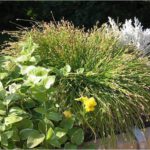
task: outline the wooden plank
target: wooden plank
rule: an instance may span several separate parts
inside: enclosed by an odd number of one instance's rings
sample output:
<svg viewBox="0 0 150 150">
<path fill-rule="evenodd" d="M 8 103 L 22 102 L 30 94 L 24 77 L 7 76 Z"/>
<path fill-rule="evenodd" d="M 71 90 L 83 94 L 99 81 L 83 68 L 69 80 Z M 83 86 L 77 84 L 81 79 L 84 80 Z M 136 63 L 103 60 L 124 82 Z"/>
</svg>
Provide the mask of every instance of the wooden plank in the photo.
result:
<svg viewBox="0 0 150 150">
<path fill-rule="evenodd" d="M 98 139 L 95 144 L 94 141 L 92 141 L 85 143 L 79 148 L 85 148 L 85 146 L 87 146 L 91 144 L 94 144 L 96 149 L 100 150 L 109 149 L 150 149 L 150 127 L 146 128 L 142 130 L 141 130 L 137 128 L 135 128 L 133 129 L 133 133 L 135 137 L 132 136 L 126 133 L 116 135 L 117 139 L 116 137 L 116 146 L 112 145 L 110 138 L 105 138 L 105 142 L 108 143 L 107 146 L 104 146 L 102 143 L 102 139 Z"/>
<path fill-rule="evenodd" d="M 150 149 L 150 127 L 149 127 L 144 130 L 145 136 L 147 143 L 147 148 Z"/>
<path fill-rule="evenodd" d="M 117 149 L 137 149 L 138 145 L 137 144 L 137 140 L 136 142 L 135 138 L 128 134 L 121 134 L 117 135 Z"/>
<path fill-rule="evenodd" d="M 138 144 L 138 149 L 146 149 L 147 147 L 147 142 L 143 131 L 138 128 L 134 128 L 133 130 L 133 134 L 134 134 Z"/>
</svg>

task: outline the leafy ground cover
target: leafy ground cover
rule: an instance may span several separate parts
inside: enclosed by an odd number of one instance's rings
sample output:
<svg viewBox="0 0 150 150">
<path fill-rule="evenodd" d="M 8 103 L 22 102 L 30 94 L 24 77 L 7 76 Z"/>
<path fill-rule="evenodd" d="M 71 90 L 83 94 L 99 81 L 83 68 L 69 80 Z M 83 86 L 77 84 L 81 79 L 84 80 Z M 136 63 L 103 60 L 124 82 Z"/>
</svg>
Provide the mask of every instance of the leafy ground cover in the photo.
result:
<svg viewBox="0 0 150 150">
<path fill-rule="evenodd" d="M 0 138 L 1 148 L 64 148 L 75 149 L 84 142 L 93 139 L 109 137 L 115 142 L 116 134 L 122 132 L 127 132 L 131 133 L 132 126 L 143 127 L 142 114 L 149 120 L 150 104 L 150 73 L 148 57 L 140 57 L 141 55 L 137 48 L 131 45 L 123 45 L 112 29 L 105 24 L 99 29 L 96 25 L 90 30 L 86 32 L 82 29 L 75 28 L 70 22 L 60 21 L 62 22 L 38 23 L 30 30 L 24 30 L 15 34 L 18 38 L 18 42 L 8 43 L 12 46 L 8 48 L 12 55 L 4 55 L 0 57 L 0 130 L 1 134 Z"/>
</svg>

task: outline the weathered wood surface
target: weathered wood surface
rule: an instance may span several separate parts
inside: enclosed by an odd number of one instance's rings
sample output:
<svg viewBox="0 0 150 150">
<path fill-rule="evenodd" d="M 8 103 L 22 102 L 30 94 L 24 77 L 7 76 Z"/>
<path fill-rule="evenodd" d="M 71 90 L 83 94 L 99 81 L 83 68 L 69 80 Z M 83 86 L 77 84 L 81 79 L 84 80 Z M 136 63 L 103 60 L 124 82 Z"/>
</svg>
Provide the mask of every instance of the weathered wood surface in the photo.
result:
<svg viewBox="0 0 150 150">
<path fill-rule="evenodd" d="M 103 150 L 106 149 L 150 149 L 150 127 L 146 128 L 142 130 L 138 129 L 139 128 L 134 128 L 133 131 L 133 136 L 132 136 L 128 134 L 121 134 L 117 135 L 117 138 L 115 144 L 112 145 L 110 142 L 110 138 L 106 138 L 105 140 L 107 144 L 108 142 L 107 146 L 104 146 L 101 141 L 101 139 L 99 139 L 94 143 L 94 141 L 88 142 L 85 144 L 84 144 L 83 148 L 86 145 L 87 146 L 91 144 L 94 144 L 96 148 L 97 149 Z M 81 148 L 82 150 L 82 147 Z"/>
</svg>

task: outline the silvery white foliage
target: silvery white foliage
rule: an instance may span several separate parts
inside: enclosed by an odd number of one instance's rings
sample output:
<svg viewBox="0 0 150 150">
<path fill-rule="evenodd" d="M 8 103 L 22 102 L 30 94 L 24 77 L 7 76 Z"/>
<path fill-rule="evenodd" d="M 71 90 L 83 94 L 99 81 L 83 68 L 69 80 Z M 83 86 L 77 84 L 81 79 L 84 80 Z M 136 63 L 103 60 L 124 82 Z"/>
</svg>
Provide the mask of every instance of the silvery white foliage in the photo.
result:
<svg viewBox="0 0 150 150">
<path fill-rule="evenodd" d="M 114 20 L 109 17 L 108 20 L 109 18 L 109 23 L 111 27 L 111 28 L 116 35 L 118 35 L 121 42 L 127 45 L 134 45 L 137 49 L 142 50 L 144 55 L 146 55 L 150 53 L 150 29 L 145 29 L 144 31 L 143 27 L 137 18 L 134 18 L 134 21 L 130 20 L 132 19 L 127 20 L 126 19 L 124 24 L 122 24 L 122 27 L 118 27 L 120 26 L 116 24 Z"/>
<path fill-rule="evenodd" d="M 111 28 L 113 31 L 114 32 L 118 34 L 119 34 L 120 30 L 119 31 L 119 27 L 114 20 L 110 17 L 108 17 L 108 21 L 111 27 Z M 108 29 L 108 26 L 107 27 Z"/>
</svg>

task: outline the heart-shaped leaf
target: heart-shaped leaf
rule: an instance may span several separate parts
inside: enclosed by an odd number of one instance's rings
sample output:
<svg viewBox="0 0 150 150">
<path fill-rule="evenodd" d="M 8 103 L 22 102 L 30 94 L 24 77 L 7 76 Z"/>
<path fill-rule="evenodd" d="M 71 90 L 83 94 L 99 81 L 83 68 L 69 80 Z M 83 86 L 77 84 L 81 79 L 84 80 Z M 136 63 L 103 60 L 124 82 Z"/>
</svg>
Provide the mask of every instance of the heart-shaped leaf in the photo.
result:
<svg viewBox="0 0 150 150">
<path fill-rule="evenodd" d="M 62 115 L 59 113 L 54 112 L 50 112 L 48 115 L 48 117 L 49 119 L 54 121 L 58 121 L 62 120 Z"/>
<path fill-rule="evenodd" d="M 9 116 L 5 118 L 5 124 L 8 125 L 21 121 L 23 118 L 23 117 L 12 114 L 13 115 L 9 115 Z"/>
<path fill-rule="evenodd" d="M 45 137 L 45 135 L 43 134 L 41 134 L 37 132 L 34 132 L 30 134 L 27 140 L 27 147 L 29 148 L 33 148 L 39 145 L 44 141 Z"/>
<path fill-rule="evenodd" d="M 67 129 L 71 129 L 73 126 L 74 122 L 74 118 L 66 118 L 65 120 L 64 118 L 60 124 L 61 127 Z"/>
<path fill-rule="evenodd" d="M 75 131 L 71 137 L 71 142 L 77 145 L 83 144 L 82 143 L 84 139 L 84 131 L 81 129 L 79 129 Z"/>
</svg>

